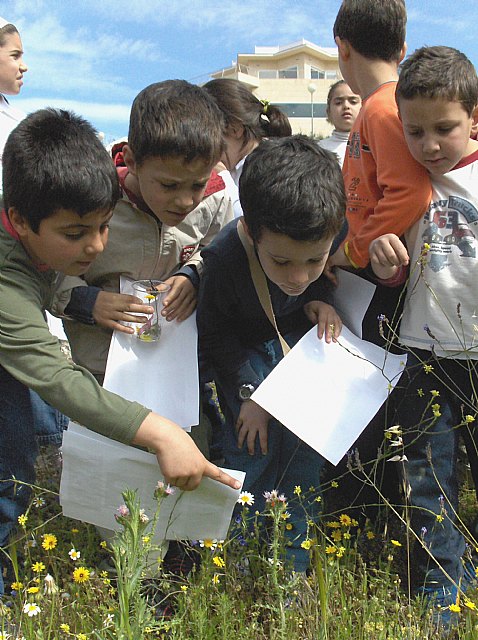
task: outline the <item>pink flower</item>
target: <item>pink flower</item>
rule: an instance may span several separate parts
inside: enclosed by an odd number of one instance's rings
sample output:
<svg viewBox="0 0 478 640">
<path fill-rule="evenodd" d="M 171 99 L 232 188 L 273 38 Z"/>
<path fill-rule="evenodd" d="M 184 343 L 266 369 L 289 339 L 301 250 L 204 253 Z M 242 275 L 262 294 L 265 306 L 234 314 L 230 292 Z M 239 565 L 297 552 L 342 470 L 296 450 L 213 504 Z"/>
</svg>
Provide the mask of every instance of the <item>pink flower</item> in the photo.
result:
<svg viewBox="0 0 478 640">
<path fill-rule="evenodd" d="M 125 504 L 123 504 L 119 506 L 117 510 L 117 514 L 122 517 L 126 517 L 129 516 L 130 512 L 128 508 Z"/>
</svg>

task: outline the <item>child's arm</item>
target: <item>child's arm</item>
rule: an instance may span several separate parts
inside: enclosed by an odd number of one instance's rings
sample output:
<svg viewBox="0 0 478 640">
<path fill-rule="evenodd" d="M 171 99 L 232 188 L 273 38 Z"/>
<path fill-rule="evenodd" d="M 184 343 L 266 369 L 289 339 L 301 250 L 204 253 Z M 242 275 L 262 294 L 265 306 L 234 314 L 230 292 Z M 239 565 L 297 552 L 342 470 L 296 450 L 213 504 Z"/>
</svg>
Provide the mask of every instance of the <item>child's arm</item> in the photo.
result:
<svg viewBox="0 0 478 640">
<path fill-rule="evenodd" d="M 203 476 L 209 477 L 235 489 L 239 489 L 240 483 L 224 472 L 205 458 L 198 449 L 189 435 L 177 425 L 169 420 L 154 413 L 150 413 L 142 423 L 137 431 L 132 443 L 152 449 L 155 453 L 165 481 L 183 490 L 192 490 L 197 487 Z"/>
<path fill-rule="evenodd" d="M 318 300 L 314 300 L 304 305 L 304 311 L 309 319 L 313 324 L 317 324 L 317 334 L 319 339 L 322 339 L 325 333 L 325 340 L 328 344 L 332 341 L 336 341 L 340 334 L 342 329 L 342 322 L 340 317 L 332 306 L 324 302 Z"/>
<path fill-rule="evenodd" d="M 103 435 L 123 442 L 146 446 L 155 452 L 166 481 L 188 490 L 195 488 L 203 475 L 213 478 L 234 488 L 238 488 L 238 483 L 206 460 L 188 435 L 177 425 L 169 420 L 154 413 L 138 403 L 129 401 L 101 387 L 88 371 L 69 362 L 62 352 L 58 340 L 51 335 L 42 312 L 42 294 L 34 280 L 29 288 L 17 280 L 10 286 L 0 285 L 0 297 L 4 303 L 0 308 L 0 364 L 21 383 L 37 392 L 42 398 L 74 420 Z"/>
<path fill-rule="evenodd" d="M 386 234 L 374 240 L 369 247 L 370 262 L 375 275 L 382 280 L 388 280 L 395 277 L 399 268 L 409 265 L 409 256 L 405 246 L 395 234 Z"/>
</svg>

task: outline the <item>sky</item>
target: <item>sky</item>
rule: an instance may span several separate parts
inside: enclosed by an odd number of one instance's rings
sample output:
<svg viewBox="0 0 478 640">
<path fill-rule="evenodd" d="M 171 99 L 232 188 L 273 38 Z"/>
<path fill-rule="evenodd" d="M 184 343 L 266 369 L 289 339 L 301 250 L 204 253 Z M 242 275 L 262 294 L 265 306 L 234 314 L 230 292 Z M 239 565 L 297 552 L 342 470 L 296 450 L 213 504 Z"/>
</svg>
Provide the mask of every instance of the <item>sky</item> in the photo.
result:
<svg viewBox="0 0 478 640">
<path fill-rule="evenodd" d="M 231 65 L 238 53 L 252 53 L 255 46 L 283 45 L 304 38 L 322 47 L 334 46 L 332 27 L 341 0 L 277 0 L 270 2 L 245 0 L 1 0 L 0 15 L 16 25 L 22 38 L 28 72 L 20 95 L 11 98 L 11 103 L 28 113 L 45 105 L 71 109 L 87 118 L 109 141 L 127 134 L 130 105 L 139 91 L 150 83 L 173 78 L 181 78 L 197 83 L 207 81 L 209 73 Z M 478 44 L 471 14 L 475 0 L 408 0 L 407 44 L 410 52 L 423 45 L 448 45 L 460 49 L 478 66 Z"/>
</svg>

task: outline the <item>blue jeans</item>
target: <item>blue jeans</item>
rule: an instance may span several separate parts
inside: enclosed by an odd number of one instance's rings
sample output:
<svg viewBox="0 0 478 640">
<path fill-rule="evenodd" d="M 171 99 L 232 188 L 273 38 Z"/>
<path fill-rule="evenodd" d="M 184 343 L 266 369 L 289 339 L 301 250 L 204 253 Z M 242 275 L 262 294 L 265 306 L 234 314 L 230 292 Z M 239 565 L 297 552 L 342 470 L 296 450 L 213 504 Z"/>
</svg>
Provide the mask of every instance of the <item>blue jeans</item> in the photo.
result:
<svg viewBox="0 0 478 640">
<path fill-rule="evenodd" d="M 34 417 L 29 389 L 19 382 L 0 366 L 0 595 L 4 592 L 2 570 L 6 563 L 4 554 L 1 549 L 7 546 L 10 535 L 17 521 L 18 516 L 25 512 L 29 504 L 30 490 L 27 486 L 15 483 L 13 478 L 21 482 L 32 484 L 35 479 L 34 465 L 38 451 L 34 427 Z"/>
<path fill-rule="evenodd" d="M 406 455 L 408 459 L 403 465 L 405 487 L 409 487 L 409 500 L 412 529 L 425 544 L 426 550 L 416 540 L 411 566 L 415 568 L 417 586 L 424 586 L 432 588 L 449 587 L 453 582 L 458 583 L 463 575 L 463 565 L 462 558 L 465 551 L 464 537 L 456 527 L 456 511 L 458 507 L 458 487 L 457 458 L 459 435 L 463 434 L 468 450 L 475 437 L 472 426 L 456 428 L 467 414 L 475 416 L 477 410 L 476 387 L 477 379 L 473 361 L 465 361 L 437 358 L 429 351 L 416 351 L 409 355 L 407 365 L 398 390 L 393 393 L 391 399 L 396 411 L 396 423 L 402 427 Z M 424 363 L 433 367 L 427 374 L 424 368 Z M 435 416 L 431 405 L 435 405 Z M 449 579 L 440 567 L 449 575 Z"/>
<path fill-rule="evenodd" d="M 52 444 L 57 445 L 61 445 L 63 432 L 67 427 L 69 422 L 69 418 L 53 407 L 41 399 L 36 392 L 30 390 L 31 399 L 35 429 L 35 433 L 37 441 L 40 446 Z"/>
<path fill-rule="evenodd" d="M 284 494 L 288 501 L 287 511 L 291 514 L 289 521 L 293 528 L 287 532 L 288 542 L 286 549 L 287 558 L 292 561 L 295 571 L 305 571 L 309 565 L 309 553 L 300 546 L 307 534 L 307 520 L 316 521 L 320 513 L 319 503 L 312 498 L 305 503 L 300 501 L 294 494 L 294 489 L 297 485 L 301 486 L 303 492 L 308 494 L 310 486 L 315 488 L 314 497 L 320 490 L 320 478 L 325 461 L 320 455 L 281 424 L 274 419 L 269 422 L 268 437 L 268 454 L 262 455 L 257 437 L 254 455 L 249 455 L 246 444 L 240 450 L 238 447 L 235 427 L 242 403 L 238 397 L 238 389 L 221 384 L 221 376 L 215 376 L 218 387 L 221 406 L 225 415 L 224 446 L 225 467 L 246 471 L 244 490 L 252 492 L 255 498 L 254 509 L 262 511 L 265 506 L 264 491 L 275 489 Z M 283 357 L 278 339 L 273 339 L 249 351 L 249 358 L 252 366 L 262 381 Z M 286 335 L 286 340 L 292 347 L 298 340 L 301 335 Z M 318 427 L 321 420 L 318 416 Z"/>
</svg>

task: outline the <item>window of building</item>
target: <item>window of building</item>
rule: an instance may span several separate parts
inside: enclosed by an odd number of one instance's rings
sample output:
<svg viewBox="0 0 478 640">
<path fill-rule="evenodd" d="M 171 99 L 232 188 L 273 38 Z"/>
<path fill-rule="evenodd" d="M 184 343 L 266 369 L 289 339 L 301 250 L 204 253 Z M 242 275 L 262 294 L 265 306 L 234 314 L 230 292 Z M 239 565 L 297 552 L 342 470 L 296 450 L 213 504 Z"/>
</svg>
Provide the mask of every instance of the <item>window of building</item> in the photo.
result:
<svg viewBox="0 0 478 640">
<path fill-rule="evenodd" d="M 324 71 L 314 67 L 311 67 L 311 79 L 325 79 L 326 75 Z"/>
<path fill-rule="evenodd" d="M 313 107 L 313 113 L 315 118 L 326 118 L 326 103 L 309 103 L 273 103 L 277 106 L 290 118 L 310 118 L 312 109 Z"/>
<path fill-rule="evenodd" d="M 292 78 L 294 79 L 298 77 L 298 70 L 297 66 L 293 66 L 285 69 L 279 70 L 279 78 Z"/>
<path fill-rule="evenodd" d="M 338 78 L 338 74 L 336 70 L 329 70 L 325 72 L 325 78 L 328 79 L 334 80 Z"/>
<path fill-rule="evenodd" d="M 273 79 L 277 78 L 278 73 L 277 70 L 261 69 L 259 69 L 258 77 L 260 78 L 267 79 Z"/>
</svg>

